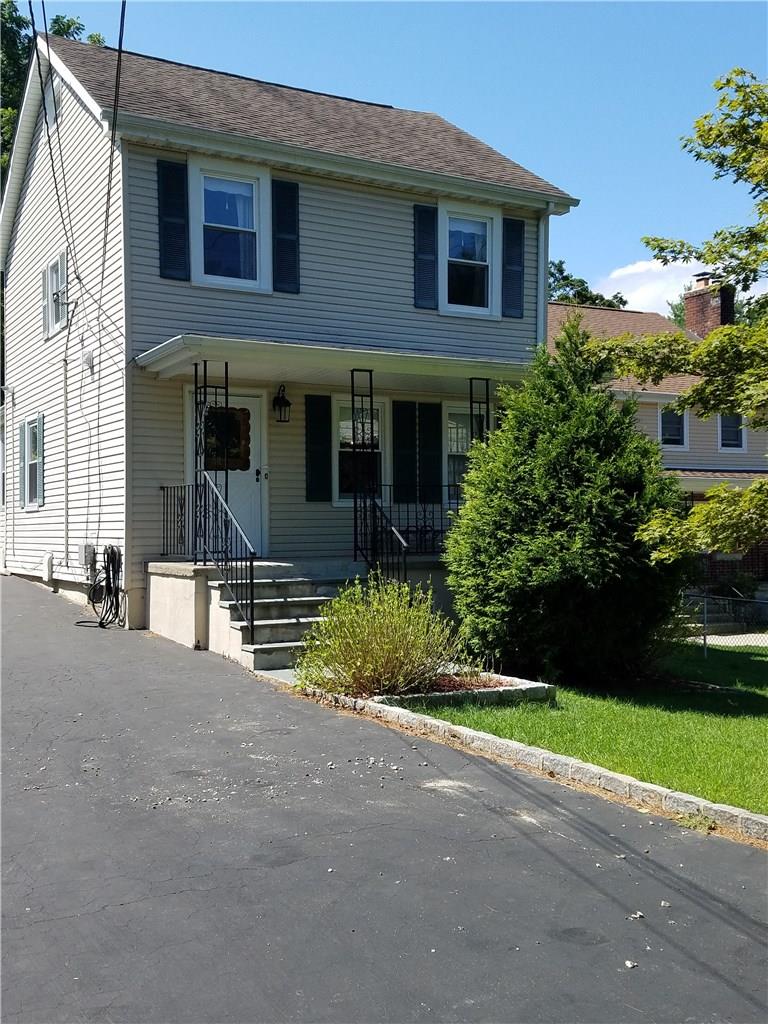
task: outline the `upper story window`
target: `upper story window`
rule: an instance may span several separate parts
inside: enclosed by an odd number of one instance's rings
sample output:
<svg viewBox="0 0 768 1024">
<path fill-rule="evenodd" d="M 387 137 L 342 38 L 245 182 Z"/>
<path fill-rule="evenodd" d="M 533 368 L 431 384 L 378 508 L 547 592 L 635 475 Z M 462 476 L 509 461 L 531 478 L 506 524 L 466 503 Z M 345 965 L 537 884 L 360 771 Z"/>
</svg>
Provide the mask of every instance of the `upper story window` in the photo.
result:
<svg viewBox="0 0 768 1024">
<path fill-rule="evenodd" d="M 263 291 L 272 290 L 271 241 L 271 186 L 269 173 L 252 167 L 223 161 L 203 161 L 189 160 L 189 192 L 191 259 L 191 277 L 193 281 L 227 287 Z"/>
<path fill-rule="evenodd" d="M 45 102 L 45 109 L 49 131 L 61 125 L 63 112 L 62 97 L 62 80 L 58 75 L 51 73 L 48 78 L 46 83 L 44 96 Z"/>
<path fill-rule="evenodd" d="M 256 198 L 258 190 L 258 182 L 219 178 L 203 175 L 204 208 L 203 243 L 204 275 L 257 281 L 257 219 Z"/>
<path fill-rule="evenodd" d="M 659 437 L 663 447 L 669 448 L 688 449 L 688 434 L 687 413 L 680 414 L 672 409 L 660 408 L 659 413 Z"/>
<path fill-rule="evenodd" d="M 746 429 L 743 424 L 743 418 L 740 414 L 718 415 L 718 443 L 720 451 L 746 451 Z"/>
<path fill-rule="evenodd" d="M 500 213 L 486 208 L 444 205 L 439 206 L 438 239 L 438 287 L 440 312 L 458 315 L 494 317 L 501 315 L 501 267 L 502 219 Z"/>
<path fill-rule="evenodd" d="M 41 275 L 41 297 L 43 332 L 44 336 L 50 336 L 65 326 L 67 322 L 67 255 L 65 250 L 59 254 L 46 266 Z"/>
</svg>

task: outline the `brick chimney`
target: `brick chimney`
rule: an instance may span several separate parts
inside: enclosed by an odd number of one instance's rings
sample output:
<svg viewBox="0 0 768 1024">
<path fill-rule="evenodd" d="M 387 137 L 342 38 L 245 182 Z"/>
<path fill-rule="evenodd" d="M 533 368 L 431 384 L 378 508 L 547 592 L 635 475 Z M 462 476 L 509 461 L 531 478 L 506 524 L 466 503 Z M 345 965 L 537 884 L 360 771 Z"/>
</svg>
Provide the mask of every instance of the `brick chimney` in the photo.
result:
<svg viewBox="0 0 768 1024">
<path fill-rule="evenodd" d="M 694 275 L 694 288 L 684 294 L 685 310 L 685 328 L 702 338 L 720 326 L 734 323 L 734 303 L 735 291 L 733 286 L 720 284 L 720 278 L 707 272 Z"/>
</svg>

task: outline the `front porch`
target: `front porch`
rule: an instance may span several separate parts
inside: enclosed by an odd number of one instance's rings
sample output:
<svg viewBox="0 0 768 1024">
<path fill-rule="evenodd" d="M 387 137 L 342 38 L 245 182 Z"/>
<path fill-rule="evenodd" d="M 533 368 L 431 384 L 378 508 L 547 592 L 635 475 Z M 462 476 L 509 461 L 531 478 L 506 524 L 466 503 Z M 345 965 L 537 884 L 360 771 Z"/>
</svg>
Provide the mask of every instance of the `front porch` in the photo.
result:
<svg viewBox="0 0 768 1024">
<path fill-rule="evenodd" d="M 158 347 L 137 360 L 144 370 L 133 388 L 160 415 L 163 396 L 172 391 L 179 410 L 174 435 L 154 439 L 172 455 L 156 463 L 153 511 L 142 509 L 144 531 L 156 538 L 142 559 L 142 574 L 151 563 L 146 616 L 151 629 L 170 635 L 156 624 L 174 610 L 173 590 L 183 572 L 160 568 L 170 562 L 187 564 L 190 577 L 209 578 L 208 565 L 228 591 L 232 624 L 237 621 L 242 650 L 271 644 L 295 644 L 313 616 L 293 613 L 288 591 L 277 595 L 286 614 L 275 621 L 278 609 L 260 603 L 266 582 L 299 586 L 296 596 L 313 597 L 316 585 L 333 585 L 377 567 L 393 578 L 434 582 L 438 603 L 449 610 L 440 559 L 447 531 L 460 504 L 468 449 L 473 439 L 485 436 L 492 423 L 495 380 L 518 380 L 524 368 L 498 363 L 262 342 L 188 338 Z M 210 646 L 215 631 L 211 617 L 198 629 L 188 614 L 182 642 Z M 342 567 L 339 572 L 319 571 L 320 560 Z M 215 648 L 232 655 L 226 644 L 214 639 Z"/>
</svg>

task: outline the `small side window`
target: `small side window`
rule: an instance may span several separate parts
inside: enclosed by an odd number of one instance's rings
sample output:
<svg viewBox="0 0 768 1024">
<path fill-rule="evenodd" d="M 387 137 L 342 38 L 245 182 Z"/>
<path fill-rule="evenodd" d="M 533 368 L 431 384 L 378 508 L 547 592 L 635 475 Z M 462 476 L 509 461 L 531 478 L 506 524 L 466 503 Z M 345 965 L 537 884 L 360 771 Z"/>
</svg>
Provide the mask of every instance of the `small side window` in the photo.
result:
<svg viewBox="0 0 768 1024">
<path fill-rule="evenodd" d="M 64 250 L 50 262 L 42 273 L 41 284 L 41 297 L 43 332 L 45 337 L 51 335 L 66 326 L 68 305 L 67 254 Z"/>
<path fill-rule="evenodd" d="M 746 439 L 742 416 L 738 414 L 732 415 L 719 415 L 719 446 L 721 450 L 736 451 L 744 451 Z"/>
<path fill-rule="evenodd" d="M 19 428 L 19 505 L 31 511 L 44 505 L 44 418 L 42 412 L 23 421 Z"/>
</svg>

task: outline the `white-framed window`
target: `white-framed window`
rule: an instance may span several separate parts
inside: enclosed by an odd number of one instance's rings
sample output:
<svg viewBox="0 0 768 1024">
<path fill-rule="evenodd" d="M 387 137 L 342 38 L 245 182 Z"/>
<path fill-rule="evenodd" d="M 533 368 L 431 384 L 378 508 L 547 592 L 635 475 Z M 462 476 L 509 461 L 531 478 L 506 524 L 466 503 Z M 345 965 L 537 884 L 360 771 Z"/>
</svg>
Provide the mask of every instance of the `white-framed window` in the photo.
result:
<svg viewBox="0 0 768 1024">
<path fill-rule="evenodd" d="M 438 246 L 439 268 L 438 278 L 439 312 L 448 314 L 466 316 L 501 317 L 502 212 L 489 208 L 441 203 L 438 212 Z"/>
<path fill-rule="evenodd" d="M 468 467 L 468 452 L 473 438 L 471 414 L 468 406 L 444 404 L 444 437 L 445 459 L 444 474 L 449 503 L 455 501 L 460 495 L 461 486 Z M 484 414 L 475 412 L 475 437 L 482 437 L 484 432 Z"/>
<path fill-rule="evenodd" d="M 745 452 L 747 448 L 747 429 L 740 414 L 719 414 L 717 418 L 718 424 L 718 451 L 723 452 Z"/>
<path fill-rule="evenodd" d="M 45 337 L 49 337 L 66 326 L 68 305 L 67 296 L 68 289 L 67 270 L 67 254 L 65 250 L 56 255 L 41 272 L 41 300 L 43 333 Z"/>
<path fill-rule="evenodd" d="M 248 165 L 215 160 L 205 161 L 190 159 L 189 164 L 190 235 L 191 241 L 191 279 L 197 283 L 255 291 L 272 291 L 271 245 L 271 188 L 269 171 Z"/>
<path fill-rule="evenodd" d="M 45 109 L 47 116 L 49 131 L 53 131 L 61 125 L 63 116 L 62 89 L 62 81 L 59 75 L 51 72 L 46 82 L 44 95 L 45 99 Z"/>
<path fill-rule="evenodd" d="M 373 401 L 373 425 L 371 430 L 369 406 L 367 402 L 356 408 L 356 423 L 353 422 L 352 400 L 336 396 L 333 403 L 333 428 L 334 450 L 333 473 L 333 503 L 345 504 L 351 503 L 354 497 L 355 481 L 355 471 L 353 441 L 353 432 L 356 428 L 358 444 L 370 445 L 373 438 L 373 452 L 367 451 L 360 455 L 359 469 L 363 476 L 359 483 L 363 487 L 373 484 L 377 495 L 382 497 L 382 490 L 388 481 L 387 446 L 385 442 L 385 434 L 387 423 L 385 402 Z"/>
<path fill-rule="evenodd" d="M 687 411 L 681 414 L 672 409 L 659 406 L 658 430 L 659 438 L 662 448 L 676 450 L 688 450 L 688 415 Z"/>
<path fill-rule="evenodd" d="M 38 413 L 23 420 L 19 427 L 19 505 L 32 512 L 44 504 L 44 447 L 43 414 Z"/>
</svg>

